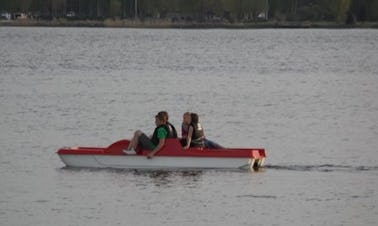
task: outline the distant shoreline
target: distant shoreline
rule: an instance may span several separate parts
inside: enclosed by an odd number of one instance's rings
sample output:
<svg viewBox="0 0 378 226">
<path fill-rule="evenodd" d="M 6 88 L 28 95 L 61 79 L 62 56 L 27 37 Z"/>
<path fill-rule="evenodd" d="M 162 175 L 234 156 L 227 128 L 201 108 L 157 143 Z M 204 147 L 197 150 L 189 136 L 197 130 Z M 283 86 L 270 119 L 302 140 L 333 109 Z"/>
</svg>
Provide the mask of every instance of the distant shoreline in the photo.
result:
<svg viewBox="0 0 378 226">
<path fill-rule="evenodd" d="M 360 28 L 371 28 L 378 29 L 378 22 L 367 22 L 348 25 L 340 23 L 330 22 L 313 22 L 309 21 L 301 22 L 275 22 L 277 21 L 243 23 L 211 22 L 172 22 L 168 20 L 143 20 L 121 19 L 90 20 L 70 20 L 64 19 L 44 20 L 22 19 L 17 20 L 0 20 L 0 27 L 12 26 L 27 27 L 94 27 L 117 28 L 171 28 L 194 29 L 214 29 L 218 28 L 231 29 L 252 29 L 275 28 L 314 28 L 337 29 Z"/>
</svg>

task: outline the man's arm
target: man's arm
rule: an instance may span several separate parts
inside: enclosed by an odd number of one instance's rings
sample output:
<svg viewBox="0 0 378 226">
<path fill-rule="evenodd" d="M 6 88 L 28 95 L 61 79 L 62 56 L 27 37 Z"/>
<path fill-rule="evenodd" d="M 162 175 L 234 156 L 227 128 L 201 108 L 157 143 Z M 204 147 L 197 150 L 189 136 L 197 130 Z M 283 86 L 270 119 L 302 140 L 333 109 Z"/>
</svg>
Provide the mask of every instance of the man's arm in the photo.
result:
<svg viewBox="0 0 378 226">
<path fill-rule="evenodd" d="M 147 159 L 148 157 L 149 159 L 153 157 L 159 150 L 160 152 L 160 149 L 164 146 L 165 142 L 165 139 L 163 138 L 161 139 L 159 139 L 159 143 L 156 148 L 147 155 Z"/>
</svg>

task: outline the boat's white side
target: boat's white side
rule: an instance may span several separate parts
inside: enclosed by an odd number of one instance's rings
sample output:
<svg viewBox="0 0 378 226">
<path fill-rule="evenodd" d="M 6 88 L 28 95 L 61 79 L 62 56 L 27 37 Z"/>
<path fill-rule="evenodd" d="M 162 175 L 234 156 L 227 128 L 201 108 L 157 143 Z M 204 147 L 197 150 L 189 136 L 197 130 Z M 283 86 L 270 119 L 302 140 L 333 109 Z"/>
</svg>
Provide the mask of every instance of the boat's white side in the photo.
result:
<svg viewBox="0 0 378 226">
<path fill-rule="evenodd" d="M 147 159 L 145 156 L 133 155 L 127 155 L 123 156 L 117 155 L 78 155 L 63 154 L 59 155 L 61 159 L 67 166 L 74 167 L 84 167 L 107 168 L 136 169 L 164 169 L 181 168 L 179 169 L 188 168 L 211 168 L 226 169 L 249 168 L 254 161 L 247 158 L 231 158 L 209 157 L 178 157 L 156 156 L 151 159 Z"/>
</svg>

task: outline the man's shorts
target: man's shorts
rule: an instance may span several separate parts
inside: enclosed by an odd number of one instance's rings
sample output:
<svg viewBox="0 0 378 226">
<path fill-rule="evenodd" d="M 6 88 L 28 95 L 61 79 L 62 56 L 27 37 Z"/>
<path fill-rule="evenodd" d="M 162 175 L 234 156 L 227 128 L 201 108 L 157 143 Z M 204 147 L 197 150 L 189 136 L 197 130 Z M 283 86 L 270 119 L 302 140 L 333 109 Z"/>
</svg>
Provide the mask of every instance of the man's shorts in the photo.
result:
<svg viewBox="0 0 378 226">
<path fill-rule="evenodd" d="M 139 144 L 141 145 L 142 149 L 147 150 L 152 150 L 156 147 L 155 146 L 149 138 L 150 137 L 148 137 L 143 133 L 142 133 L 139 138 Z"/>
</svg>

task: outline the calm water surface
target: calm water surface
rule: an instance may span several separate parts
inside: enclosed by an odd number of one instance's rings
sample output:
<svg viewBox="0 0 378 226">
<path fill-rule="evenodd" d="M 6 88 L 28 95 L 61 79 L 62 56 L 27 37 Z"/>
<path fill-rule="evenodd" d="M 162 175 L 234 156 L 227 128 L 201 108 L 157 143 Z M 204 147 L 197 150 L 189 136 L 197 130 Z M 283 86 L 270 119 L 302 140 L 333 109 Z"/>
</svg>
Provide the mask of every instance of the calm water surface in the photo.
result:
<svg viewBox="0 0 378 226">
<path fill-rule="evenodd" d="M 182 30 L 75 28 L 22 28 L 0 27 L 0 225 L 256 225 L 376 225 L 378 221 L 378 153 L 378 31 L 361 29 L 353 30 L 216 30 Z M 65 168 L 55 152 L 59 147 L 80 145 L 106 146 L 119 139 L 130 137 L 136 128 L 152 133 L 154 122 L 153 115 L 160 110 L 168 110 L 172 123 L 179 127 L 184 111 L 198 112 L 208 137 L 226 146 L 251 147 L 265 147 L 268 153 L 267 166 L 262 172 L 254 173 L 243 171 L 146 171 L 77 169 Z"/>
</svg>

